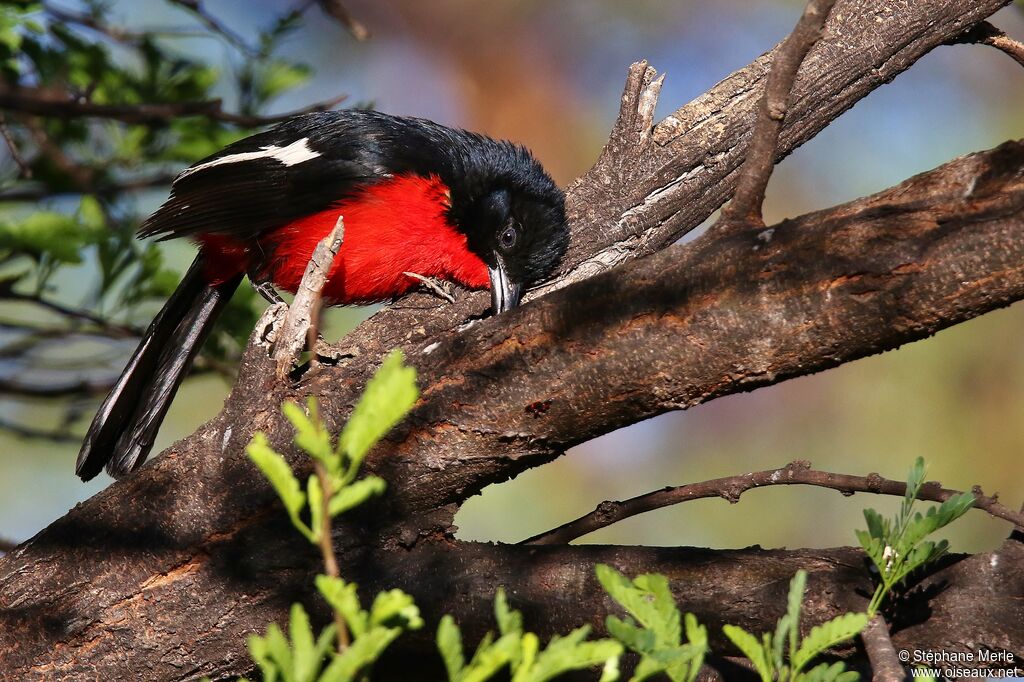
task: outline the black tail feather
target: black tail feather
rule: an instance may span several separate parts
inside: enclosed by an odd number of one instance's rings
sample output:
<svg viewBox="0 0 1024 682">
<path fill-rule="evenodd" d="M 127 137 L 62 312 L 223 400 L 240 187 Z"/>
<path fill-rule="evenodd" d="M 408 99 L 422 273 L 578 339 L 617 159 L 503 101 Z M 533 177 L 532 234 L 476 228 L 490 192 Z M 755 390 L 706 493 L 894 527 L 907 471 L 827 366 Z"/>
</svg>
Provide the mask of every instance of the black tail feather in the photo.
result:
<svg viewBox="0 0 1024 682">
<path fill-rule="evenodd" d="M 76 465 L 76 473 L 84 480 L 93 479 L 105 465 L 112 476 L 124 475 L 142 464 L 149 453 L 160 425 L 180 384 L 217 317 L 241 281 L 241 275 L 215 286 L 207 284 L 203 276 L 203 262 L 200 254 L 189 268 L 181 283 L 151 324 L 115 385 L 99 409 L 85 437 Z"/>
</svg>

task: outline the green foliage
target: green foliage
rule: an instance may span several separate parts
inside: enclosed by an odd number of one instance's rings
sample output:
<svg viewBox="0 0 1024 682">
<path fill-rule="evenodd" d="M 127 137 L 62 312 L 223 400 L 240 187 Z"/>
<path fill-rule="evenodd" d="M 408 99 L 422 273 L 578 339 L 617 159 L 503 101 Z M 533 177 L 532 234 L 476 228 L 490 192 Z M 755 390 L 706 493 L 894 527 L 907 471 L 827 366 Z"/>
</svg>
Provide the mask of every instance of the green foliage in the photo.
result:
<svg viewBox="0 0 1024 682">
<path fill-rule="evenodd" d="M 294 604 L 291 610 L 289 628 L 290 642 L 276 624 L 271 624 L 264 636 L 252 635 L 247 642 L 250 654 L 261 670 L 264 682 L 313 682 L 319 679 L 323 664 L 332 646 L 336 632 L 335 625 L 328 626 L 315 638 L 305 609 L 299 604 Z"/>
<path fill-rule="evenodd" d="M 641 659 L 630 682 L 638 682 L 663 671 L 673 682 L 694 682 L 708 650 L 707 630 L 689 612 L 683 620 L 670 592 L 667 577 L 656 574 L 643 574 L 631 580 L 607 565 L 597 565 L 596 570 L 597 578 L 607 593 L 630 614 L 625 620 L 609 615 L 606 620 L 606 627 L 613 636 L 631 650 L 640 654 Z M 687 642 L 683 645 L 681 621 L 685 622 Z"/>
<path fill-rule="evenodd" d="M 166 25 L 148 31 L 119 25 L 121 6 L 98 0 L 70 3 L 9 0 L 0 4 L 0 77 L 11 91 L 59 106 L 64 102 L 122 106 L 157 105 L 169 113 L 146 120 L 75 116 L 72 110 L 57 116 L 39 116 L 10 105 L 2 122 L 20 162 L 4 164 L 0 183 L 0 275 L 7 298 L 21 298 L 47 309 L 46 320 L 60 318 L 59 308 L 88 310 L 94 321 L 67 313 L 32 350 L 38 360 L 41 347 L 52 345 L 56 355 L 70 346 L 54 332 L 92 337 L 88 341 L 112 345 L 127 328 L 145 328 L 154 312 L 180 280 L 180 268 L 167 262 L 165 245 L 138 243 L 134 233 L 143 216 L 166 193 L 172 176 L 182 168 L 222 148 L 225 144 L 256 131 L 208 113 L 222 106 L 258 116 L 271 101 L 301 85 L 311 74 L 310 67 L 282 54 L 283 40 L 304 22 L 304 12 L 291 9 L 272 19 L 251 45 L 231 40 L 178 3 L 167 3 L 174 14 Z M 263 306 L 246 284 L 232 300 L 196 365 L 229 375 Z M 210 64 L 209 51 L 196 52 L 189 43 L 202 36 L 225 43 L 224 59 Z M 10 354 L 8 370 L 32 372 L 33 353 Z M 16 316 L 18 331 L 30 335 L 43 327 L 31 312 Z M 67 417 L 76 420 L 82 407 L 78 395 Z M 57 286 L 71 278 L 57 276 L 73 268 L 74 286 Z M 54 383 L 81 381 L 77 375 Z M 80 345 L 94 354 L 95 343 Z M 186 108 L 197 114 L 177 115 Z"/>
<path fill-rule="evenodd" d="M 589 625 L 577 628 L 565 636 L 554 636 L 542 650 L 537 635 L 523 631 L 523 621 L 521 613 L 510 608 L 503 589 L 499 588 L 495 600 L 495 616 L 500 635 L 496 641 L 492 632 L 485 635 L 468 664 L 465 659 L 461 631 L 452 616 L 444 615 L 437 630 L 436 642 L 451 682 L 479 682 L 489 679 L 505 668 L 509 669 L 512 682 L 542 682 L 553 679 L 567 672 L 602 666 L 601 682 L 611 682 L 619 678 L 618 661 L 624 649 L 620 643 L 609 639 L 587 640 L 590 630 Z"/>
<path fill-rule="evenodd" d="M 295 429 L 294 443 L 324 469 L 324 478 L 312 473 L 307 480 L 305 492 L 284 457 L 272 448 L 263 434 L 257 433 L 247 448 L 249 456 L 268 480 L 281 499 L 294 526 L 312 543 L 317 544 L 321 541 L 323 529 L 323 481 L 330 486 L 330 495 L 326 508 L 330 517 L 343 513 L 384 492 L 386 482 L 374 475 L 355 480 L 367 452 L 410 410 L 418 397 L 414 369 L 404 365 L 401 351 L 394 351 L 388 355 L 375 375 L 371 378 L 336 444 L 320 418 L 316 399 L 311 397 L 305 410 L 290 402 L 283 403 L 282 410 Z M 307 525 L 302 515 L 307 510 L 311 521 Z"/>
<path fill-rule="evenodd" d="M 313 544 L 330 546 L 330 525 L 324 517 L 325 508 L 330 519 L 384 492 L 384 481 L 374 475 L 356 479 L 366 454 L 381 437 L 406 415 L 418 396 L 414 369 L 405 366 L 400 350 L 389 354 L 367 386 L 337 443 L 319 414 L 317 401 L 311 397 L 305 410 L 288 401 L 281 409 L 295 430 L 294 444 L 315 462 L 317 471 L 309 477 L 304 491 L 284 456 L 274 450 L 263 433 L 256 433 L 246 450 L 248 454 L 281 499 L 293 525 Z M 356 679 L 379 658 L 386 648 L 404 632 L 421 628 L 424 624 L 412 598 L 400 590 L 380 591 L 368 611 L 361 607 L 356 585 L 336 576 L 317 575 L 315 586 L 352 638 L 350 644 L 341 644 L 340 626 L 330 625 L 315 638 L 305 611 L 299 603 L 292 606 L 289 642 L 274 623 L 264 636 L 252 636 L 249 642 L 250 652 L 266 680 L 289 682 L 343 682 Z M 338 651 L 330 651 L 334 637 L 339 637 Z M 347 440 L 343 434 L 350 431 L 358 435 Z"/>
<path fill-rule="evenodd" d="M 889 520 L 873 509 L 864 509 L 864 515 L 869 529 L 856 531 L 859 542 L 879 572 L 879 584 L 868 608 L 868 614 L 873 617 L 886 598 L 909 574 L 944 555 L 948 550 L 948 543 L 945 539 L 937 542 L 926 539 L 929 535 L 953 522 L 964 514 L 974 505 L 975 499 L 971 493 L 961 493 L 950 498 L 937 507 L 930 507 L 924 515 L 912 510 L 925 479 L 925 466 L 923 458 L 917 458 L 909 473 L 906 492 L 898 514 Z"/>
<path fill-rule="evenodd" d="M 799 628 L 801 605 L 808 575 L 803 570 L 797 572 L 790 584 L 787 612 L 780 618 L 774 633 L 763 633 L 760 639 L 737 625 L 724 625 L 723 632 L 753 665 L 755 670 L 764 682 L 770 682 L 774 680 L 796 682 L 852 682 L 860 678 L 856 672 L 846 671 L 841 661 L 831 664 L 823 663 L 810 670 L 805 670 L 811 662 L 832 647 L 857 635 L 868 623 L 868 615 L 861 613 L 847 613 L 814 627 L 805 639 L 800 639 Z"/>
</svg>

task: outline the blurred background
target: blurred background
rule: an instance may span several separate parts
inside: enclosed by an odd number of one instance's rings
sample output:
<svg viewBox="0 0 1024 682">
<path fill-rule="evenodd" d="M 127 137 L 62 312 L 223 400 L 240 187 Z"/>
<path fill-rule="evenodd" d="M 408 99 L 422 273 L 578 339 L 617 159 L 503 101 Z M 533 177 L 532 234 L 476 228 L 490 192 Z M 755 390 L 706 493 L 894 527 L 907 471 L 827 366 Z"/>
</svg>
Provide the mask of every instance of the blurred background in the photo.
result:
<svg viewBox="0 0 1024 682">
<path fill-rule="evenodd" d="M 658 111 L 663 117 L 773 46 L 790 31 L 804 3 L 788 1 L 572 0 L 348 0 L 343 7 L 371 35 L 363 41 L 313 1 L 207 0 L 203 3 L 122 0 L 99 4 L 48 0 L 45 12 L 26 3 L 2 3 L 0 44 L 7 53 L 3 77 L 36 87 L 61 78 L 99 102 L 132 102 L 149 95 L 181 100 L 223 97 L 225 110 L 278 114 L 346 93 L 346 105 L 371 105 L 389 113 L 417 115 L 528 144 L 562 185 L 584 172 L 597 156 L 615 115 L 626 67 L 642 57 L 668 74 Z M 133 331 L 147 323 L 194 254 L 190 244 L 139 245 L 130 240 L 133 226 L 167 196 L 166 176 L 248 131 L 228 122 L 181 121 L 162 127 L 20 118 L 12 111 L 4 122 L 12 146 L 0 145 L 0 471 L 0 538 L 23 541 L 111 481 L 103 476 L 85 485 L 73 475 L 78 442 L 109 381 L 135 346 Z M 639 423 L 572 450 L 558 461 L 487 489 L 458 512 L 461 538 L 514 542 L 590 511 L 601 500 L 627 498 L 656 488 L 784 465 L 799 458 L 826 470 L 902 478 L 917 455 L 927 458 L 930 478 L 963 490 L 977 483 L 1015 509 L 1024 501 L 1024 306 L 1018 304 L 893 352 L 848 364 L 834 370 Z M 943 47 L 865 100 L 779 166 L 769 186 L 766 218 L 771 222 L 875 192 L 960 155 L 1024 136 L 1024 71 L 1003 54 L 984 46 Z M 863 506 L 892 511 L 897 501 L 807 488 L 781 487 L 748 492 L 737 505 L 710 499 L 646 514 L 587 537 L 582 541 L 664 545 L 797 547 L 854 544 Z M 261 305 L 247 289 L 170 411 L 154 453 L 216 415 L 230 386 L 232 362 Z M 947 532 L 955 551 L 981 551 L 998 545 L 1011 528 L 976 511 Z M 330 312 L 327 337 L 337 338 L 372 311 L 353 309 Z M 1024 11 L 1010 6 L 992 19 L 1008 33 L 1024 38 Z"/>
</svg>

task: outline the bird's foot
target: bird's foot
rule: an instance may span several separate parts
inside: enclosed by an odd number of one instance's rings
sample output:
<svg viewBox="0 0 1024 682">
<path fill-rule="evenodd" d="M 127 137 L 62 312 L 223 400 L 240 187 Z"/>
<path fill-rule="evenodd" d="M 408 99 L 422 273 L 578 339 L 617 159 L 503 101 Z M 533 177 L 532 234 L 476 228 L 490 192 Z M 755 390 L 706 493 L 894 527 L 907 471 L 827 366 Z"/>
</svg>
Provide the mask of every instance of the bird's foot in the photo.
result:
<svg viewBox="0 0 1024 682">
<path fill-rule="evenodd" d="M 269 303 L 273 305 L 286 303 L 271 282 L 267 281 L 252 281 L 254 289 Z"/>
<path fill-rule="evenodd" d="M 423 276 L 412 272 L 404 272 L 403 274 L 419 281 L 422 287 L 432 294 L 450 303 L 456 303 L 455 286 L 450 282 L 436 278 Z"/>
</svg>

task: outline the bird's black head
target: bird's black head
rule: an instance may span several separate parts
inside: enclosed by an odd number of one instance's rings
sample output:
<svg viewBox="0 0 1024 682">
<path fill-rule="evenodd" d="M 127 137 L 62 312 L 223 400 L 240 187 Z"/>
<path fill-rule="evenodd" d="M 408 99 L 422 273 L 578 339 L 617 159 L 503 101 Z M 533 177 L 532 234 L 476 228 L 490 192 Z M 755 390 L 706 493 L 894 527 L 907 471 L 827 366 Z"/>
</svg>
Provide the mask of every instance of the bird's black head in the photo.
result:
<svg viewBox="0 0 1024 682">
<path fill-rule="evenodd" d="M 468 168 L 462 201 L 453 201 L 454 221 L 467 236 L 469 248 L 486 263 L 490 271 L 493 308 L 497 314 L 517 306 L 525 288 L 551 276 L 567 250 L 569 231 L 565 216 L 564 195 L 546 172 L 525 148 L 507 143 L 487 140 L 473 151 L 484 159 Z"/>
</svg>

